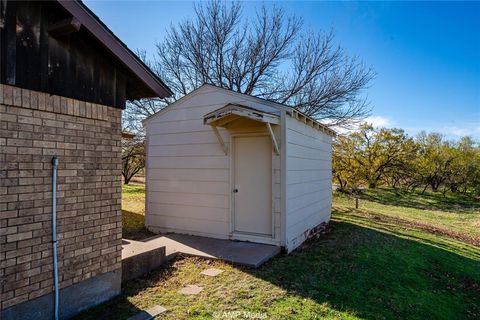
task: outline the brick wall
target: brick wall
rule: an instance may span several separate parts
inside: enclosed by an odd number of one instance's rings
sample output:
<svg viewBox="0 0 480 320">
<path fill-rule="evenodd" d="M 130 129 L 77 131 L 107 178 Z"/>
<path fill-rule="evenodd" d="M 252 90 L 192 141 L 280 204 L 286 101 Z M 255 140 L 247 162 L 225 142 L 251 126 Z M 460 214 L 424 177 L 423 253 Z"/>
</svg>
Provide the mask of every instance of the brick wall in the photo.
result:
<svg viewBox="0 0 480 320">
<path fill-rule="evenodd" d="M 51 222 L 52 158 L 55 154 L 59 158 L 57 219 L 60 289 L 100 274 L 121 269 L 121 110 L 109 107 L 4 85 L 0 85 L 0 212 L 0 258 L 1 310 L 52 292 L 53 288 Z"/>
</svg>

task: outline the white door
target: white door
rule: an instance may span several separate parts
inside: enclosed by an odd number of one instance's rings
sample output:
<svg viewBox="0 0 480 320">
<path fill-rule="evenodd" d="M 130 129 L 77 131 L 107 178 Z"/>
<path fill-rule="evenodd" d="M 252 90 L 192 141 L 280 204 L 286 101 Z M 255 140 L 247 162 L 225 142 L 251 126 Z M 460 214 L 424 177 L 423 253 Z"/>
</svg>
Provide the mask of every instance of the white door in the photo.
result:
<svg viewBox="0 0 480 320">
<path fill-rule="evenodd" d="M 234 157 L 233 161 L 234 171 L 233 195 L 234 207 L 234 232 L 253 234 L 263 236 L 272 236 L 272 148 L 269 136 L 238 136 L 234 138 Z"/>
</svg>

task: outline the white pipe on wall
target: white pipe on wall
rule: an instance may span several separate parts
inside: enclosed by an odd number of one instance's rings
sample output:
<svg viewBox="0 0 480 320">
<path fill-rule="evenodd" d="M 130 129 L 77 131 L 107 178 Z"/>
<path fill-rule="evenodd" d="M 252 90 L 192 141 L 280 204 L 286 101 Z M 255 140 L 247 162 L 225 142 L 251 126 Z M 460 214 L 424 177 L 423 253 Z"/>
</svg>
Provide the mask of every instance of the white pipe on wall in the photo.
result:
<svg viewBox="0 0 480 320">
<path fill-rule="evenodd" d="M 57 244 L 56 222 L 57 216 L 56 218 L 57 190 L 57 174 L 58 166 L 59 162 L 56 156 L 52 160 L 53 167 L 52 186 L 52 236 L 53 258 L 54 284 L 54 314 L 55 320 L 59 320 L 59 305 L 58 272 Z"/>
</svg>

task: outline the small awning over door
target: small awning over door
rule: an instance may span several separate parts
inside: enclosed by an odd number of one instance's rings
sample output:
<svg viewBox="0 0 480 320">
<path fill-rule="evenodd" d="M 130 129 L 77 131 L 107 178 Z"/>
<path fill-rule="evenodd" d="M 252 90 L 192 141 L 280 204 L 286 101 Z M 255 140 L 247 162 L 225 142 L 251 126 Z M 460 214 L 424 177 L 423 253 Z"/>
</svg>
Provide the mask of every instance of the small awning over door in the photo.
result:
<svg viewBox="0 0 480 320">
<path fill-rule="evenodd" d="M 279 154 L 279 147 L 271 125 L 280 125 L 280 110 L 272 108 L 266 106 L 255 108 L 237 104 L 228 104 L 223 107 L 208 113 L 203 117 L 205 125 L 210 125 L 212 128 L 226 156 L 228 153 L 228 149 L 219 132 L 217 127 L 224 127 L 228 124 L 236 120 L 243 118 L 251 119 L 252 120 L 265 123 L 272 140 L 274 148 L 276 153 Z"/>
<path fill-rule="evenodd" d="M 259 109 L 237 104 L 228 104 L 223 107 L 204 115 L 204 124 L 214 126 L 218 126 L 222 127 L 233 121 L 234 121 L 240 118 L 248 118 L 252 120 L 272 124 L 280 124 L 280 114 L 277 109 L 265 107 L 261 110 Z"/>
</svg>

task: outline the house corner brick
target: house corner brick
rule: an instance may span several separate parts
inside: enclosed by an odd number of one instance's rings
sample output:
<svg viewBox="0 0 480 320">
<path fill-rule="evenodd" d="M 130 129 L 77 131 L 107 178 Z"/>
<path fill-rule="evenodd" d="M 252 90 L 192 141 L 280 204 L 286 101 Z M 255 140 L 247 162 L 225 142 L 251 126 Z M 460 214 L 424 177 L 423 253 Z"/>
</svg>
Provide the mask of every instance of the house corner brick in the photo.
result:
<svg viewBox="0 0 480 320">
<path fill-rule="evenodd" d="M 59 156 L 57 221 L 60 286 L 66 287 L 103 273 L 118 270 L 121 266 L 121 210 L 118 202 L 121 196 L 121 110 L 110 107 L 0 84 L 0 146 L 1 150 L 0 191 L 0 281 L 2 288 L 0 299 L 2 310 L 20 303 L 51 293 L 53 288 L 51 229 L 51 182 L 52 171 L 51 160 L 54 155 Z"/>
</svg>

